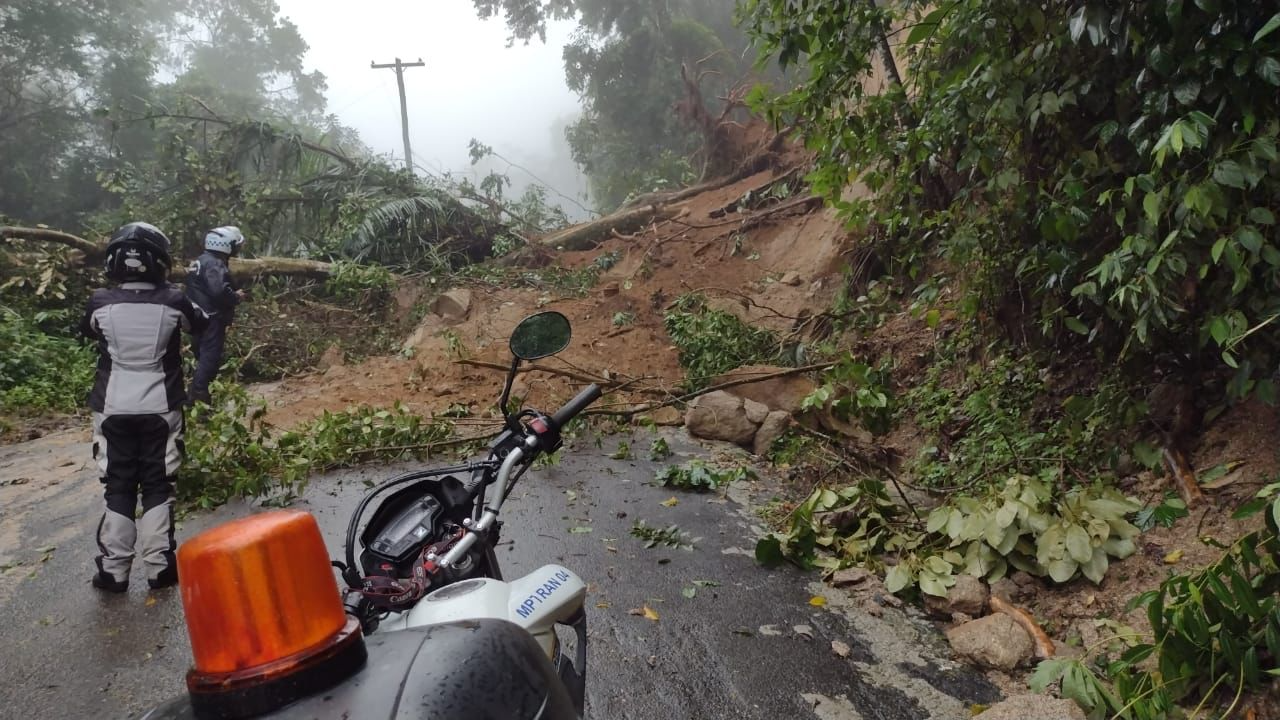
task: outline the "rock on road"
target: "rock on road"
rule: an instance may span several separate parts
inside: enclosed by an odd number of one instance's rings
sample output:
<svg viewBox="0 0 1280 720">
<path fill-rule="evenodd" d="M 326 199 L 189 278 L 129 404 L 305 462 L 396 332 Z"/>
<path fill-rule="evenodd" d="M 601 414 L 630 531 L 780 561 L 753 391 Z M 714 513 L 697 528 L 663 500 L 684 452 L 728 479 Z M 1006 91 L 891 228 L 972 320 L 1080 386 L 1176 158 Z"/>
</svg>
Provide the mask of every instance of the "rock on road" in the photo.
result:
<svg viewBox="0 0 1280 720">
<path fill-rule="evenodd" d="M 856 720 L 957 720 L 970 717 L 971 704 L 997 701 L 1000 693 L 980 675 L 954 662 L 935 630 L 913 613 L 887 608 L 875 618 L 818 583 L 816 575 L 789 568 L 764 569 L 754 563 L 752 547 L 761 530 L 750 509 L 756 495 L 768 499 L 768 480 L 742 482 L 725 497 L 671 491 L 649 483 L 660 465 L 643 458 L 653 434 L 640 432 L 633 436 L 608 436 L 565 449 L 560 464 L 528 473 L 504 507 L 504 545 L 498 550 L 506 575 L 516 577 L 551 561 L 567 566 L 589 583 L 588 716 L 601 719 L 718 718 Z M 104 596 L 90 588 L 94 528 L 100 514 L 100 487 L 88 458 L 87 433 L 67 430 L 30 442 L 0 448 L 0 677 L 0 717 L 134 717 L 154 703 L 182 691 L 191 656 L 176 591 L 149 592 L 139 576 L 125 596 Z M 390 476 L 399 468 L 360 468 L 315 478 L 293 506 L 316 515 L 333 556 L 338 557 L 349 512 L 370 482 Z M 674 524 L 697 541 L 694 549 L 648 548 L 628 532 L 639 519 L 659 528 Z M 234 502 L 215 511 L 191 515 L 181 522 L 178 539 L 259 508 Z M 676 455 L 669 462 L 707 453 L 680 433 L 665 433 Z M 609 458 L 620 440 L 628 441 L 638 457 L 629 461 Z M 646 606 L 658 614 L 656 621 L 628 612 Z M 848 644 L 846 658 L 832 652 L 832 641 Z M 815 593 L 829 598 L 825 608 L 809 604 Z M 675 495 L 678 505 L 660 504 Z"/>
</svg>

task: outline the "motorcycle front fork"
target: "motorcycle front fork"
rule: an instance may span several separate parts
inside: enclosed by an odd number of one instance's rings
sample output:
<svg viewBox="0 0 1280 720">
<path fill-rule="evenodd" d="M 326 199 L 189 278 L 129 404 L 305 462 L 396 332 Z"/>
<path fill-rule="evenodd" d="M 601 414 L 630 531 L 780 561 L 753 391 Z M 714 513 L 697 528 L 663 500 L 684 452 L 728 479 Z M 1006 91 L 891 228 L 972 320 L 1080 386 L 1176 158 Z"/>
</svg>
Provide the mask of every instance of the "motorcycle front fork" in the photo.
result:
<svg viewBox="0 0 1280 720">
<path fill-rule="evenodd" d="M 584 717 L 587 664 L 587 637 L 585 605 L 576 615 L 560 626 L 571 628 L 575 634 L 575 648 L 573 661 L 563 652 L 563 646 L 557 642 L 555 665 L 558 676 L 568 691 L 579 717 Z"/>
</svg>

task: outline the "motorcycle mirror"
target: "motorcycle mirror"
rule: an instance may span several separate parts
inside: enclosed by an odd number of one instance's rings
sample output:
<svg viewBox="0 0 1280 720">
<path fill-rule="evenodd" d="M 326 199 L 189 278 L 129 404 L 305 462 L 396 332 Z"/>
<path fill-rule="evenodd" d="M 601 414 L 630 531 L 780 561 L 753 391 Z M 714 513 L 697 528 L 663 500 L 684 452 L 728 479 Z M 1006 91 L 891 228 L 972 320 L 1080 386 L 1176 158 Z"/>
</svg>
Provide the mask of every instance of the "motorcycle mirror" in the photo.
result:
<svg viewBox="0 0 1280 720">
<path fill-rule="evenodd" d="M 569 344 L 572 333 L 570 323 L 566 316 L 556 311 L 545 311 L 528 316 L 517 325 L 510 337 L 509 346 L 513 355 L 522 360 L 534 360 L 554 355 L 565 349 Z"/>
</svg>

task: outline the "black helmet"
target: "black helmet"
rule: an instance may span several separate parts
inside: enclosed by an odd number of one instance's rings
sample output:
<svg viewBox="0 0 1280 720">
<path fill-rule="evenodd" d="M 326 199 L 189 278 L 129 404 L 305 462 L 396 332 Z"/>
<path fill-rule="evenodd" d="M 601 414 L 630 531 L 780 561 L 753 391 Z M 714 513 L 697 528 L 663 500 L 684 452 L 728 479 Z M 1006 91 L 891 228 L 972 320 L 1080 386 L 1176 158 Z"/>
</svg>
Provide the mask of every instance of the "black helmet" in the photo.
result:
<svg viewBox="0 0 1280 720">
<path fill-rule="evenodd" d="M 112 235 L 106 249 L 105 270 L 107 277 L 117 282 L 137 281 L 158 283 L 166 280 L 171 264 L 170 241 L 161 230 L 147 223 L 135 222 L 122 226 Z"/>
</svg>

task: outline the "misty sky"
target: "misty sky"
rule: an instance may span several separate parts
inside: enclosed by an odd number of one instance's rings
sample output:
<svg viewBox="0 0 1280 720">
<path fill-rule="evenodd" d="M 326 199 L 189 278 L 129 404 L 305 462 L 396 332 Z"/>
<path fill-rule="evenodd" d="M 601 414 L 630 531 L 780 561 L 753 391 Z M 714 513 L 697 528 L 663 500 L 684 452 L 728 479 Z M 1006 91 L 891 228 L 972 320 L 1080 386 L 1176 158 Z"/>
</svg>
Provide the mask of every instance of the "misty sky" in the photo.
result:
<svg viewBox="0 0 1280 720">
<path fill-rule="evenodd" d="M 566 22 L 550 28 L 548 42 L 506 47 L 507 29 L 501 20 L 479 21 L 470 0 L 277 0 L 282 14 L 293 21 L 310 47 L 304 62 L 307 69 L 319 70 L 328 78 L 328 110 L 353 127 L 375 151 L 403 158 L 398 97 L 393 69 L 371 70 L 370 62 L 416 61 L 419 57 L 428 65 L 405 71 L 412 148 L 418 164 L 435 171 L 468 169 L 467 143 L 473 136 L 514 161 L 538 165 L 534 170 L 558 186 L 580 178 L 566 177 L 567 149 L 559 138 L 553 148 L 553 125 L 572 118 L 578 111 L 578 98 L 565 86 L 561 51 L 574 25 Z M 576 188 L 561 187 L 571 195 Z"/>
</svg>

